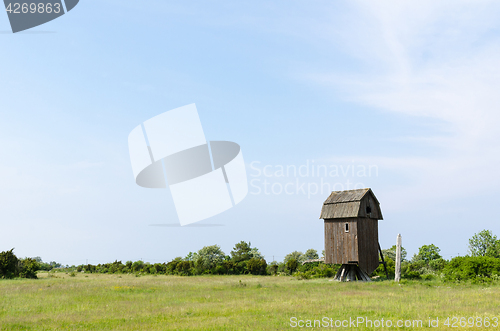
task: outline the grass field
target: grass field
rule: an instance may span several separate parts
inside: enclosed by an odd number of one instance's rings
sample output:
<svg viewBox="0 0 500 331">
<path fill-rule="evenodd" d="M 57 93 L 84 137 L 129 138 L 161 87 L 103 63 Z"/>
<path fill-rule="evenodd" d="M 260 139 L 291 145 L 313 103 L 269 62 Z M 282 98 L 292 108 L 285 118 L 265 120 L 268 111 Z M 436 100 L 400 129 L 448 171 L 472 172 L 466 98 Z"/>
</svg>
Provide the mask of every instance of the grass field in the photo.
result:
<svg viewBox="0 0 500 331">
<path fill-rule="evenodd" d="M 198 276 L 194 277 L 114 275 L 98 274 L 78 274 L 74 278 L 65 273 L 57 273 L 52 277 L 45 273 L 37 280 L 0 280 L 0 330 L 217 330 L 258 330 L 327 329 L 331 327 L 311 328 L 291 327 L 291 317 L 305 321 L 327 317 L 334 322 L 361 317 L 372 320 L 373 327 L 363 321 L 356 330 L 427 329 L 429 318 L 439 319 L 439 330 L 463 328 L 455 328 L 444 326 L 446 317 L 488 318 L 500 317 L 500 285 L 449 285 L 438 282 L 411 282 L 399 284 L 389 281 L 365 283 L 338 283 L 328 279 L 298 280 L 292 277 L 254 276 Z M 396 327 L 397 320 L 422 320 L 423 327 Z M 393 327 L 376 327 L 376 321 L 383 319 L 394 323 Z M 464 328 L 471 330 L 500 329 L 500 325 L 488 328 L 475 326 Z"/>
</svg>

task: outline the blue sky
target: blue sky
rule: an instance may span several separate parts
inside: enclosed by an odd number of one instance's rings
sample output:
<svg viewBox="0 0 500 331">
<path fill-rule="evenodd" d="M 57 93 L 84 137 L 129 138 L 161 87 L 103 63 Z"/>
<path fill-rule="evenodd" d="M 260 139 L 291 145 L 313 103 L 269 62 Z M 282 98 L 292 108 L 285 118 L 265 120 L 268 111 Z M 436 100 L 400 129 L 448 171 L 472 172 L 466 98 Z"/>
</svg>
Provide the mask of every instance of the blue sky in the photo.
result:
<svg viewBox="0 0 500 331">
<path fill-rule="evenodd" d="M 499 190 L 500 55 L 500 5 L 493 1 L 346 2 L 318 1 L 177 2 L 153 1 L 146 3 L 86 0 L 61 18 L 22 33 L 12 34 L 6 14 L 0 20 L 0 224 L 2 228 L 1 250 L 14 248 L 18 256 L 37 256 L 66 264 L 97 263 L 119 260 L 167 261 L 207 245 L 219 244 L 227 254 L 239 240 L 251 241 L 270 260 L 280 260 L 292 250 L 323 249 L 323 226 L 318 214 L 329 192 L 314 192 L 314 184 L 345 185 L 348 181 L 372 188 L 381 203 L 384 220 L 378 224 L 381 247 L 392 247 L 399 232 L 410 255 L 424 244 L 437 244 L 446 258 L 467 253 L 467 240 L 475 233 L 487 228 L 500 235 L 500 227 L 494 210 Z M 168 190 L 143 189 L 134 183 L 127 147 L 127 135 L 136 126 L 159 113 L 195 102 L 208 140 L 231 140 L 241 145 L 251 186 L 247 198 L 234 208 L 202 222 L 222 227 L 155 227 L 150 224 L 179 222 Z M 347 175 L 331 176 L 257 176 L 257 168 L 301 167 L 310 164 L 348 169 L 373 166 L 378 170 L 370 176 Z M 255 194 L 265 179 L 276 188 L 293 182 L 312 186 L 308 194 Z"/>
</svg>

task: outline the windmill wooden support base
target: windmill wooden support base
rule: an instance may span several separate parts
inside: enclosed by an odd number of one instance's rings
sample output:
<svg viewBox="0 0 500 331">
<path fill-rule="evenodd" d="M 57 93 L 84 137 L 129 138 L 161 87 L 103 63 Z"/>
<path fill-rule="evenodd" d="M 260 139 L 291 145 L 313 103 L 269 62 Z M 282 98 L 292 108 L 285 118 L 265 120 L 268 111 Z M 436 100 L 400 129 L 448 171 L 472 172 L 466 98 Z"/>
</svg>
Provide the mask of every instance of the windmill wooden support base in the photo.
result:
<svg viewBox="0 0 500 331">
<path fill-rule="evenodd" d="M 358 265 L 352 264 L 343 264 L 339 270 L 334 278 L 334 280 L 341 281 L 357 281 L 355 280 L 370 282 L 371 280 L 369 276 L 362 270 L 360 269 Z"/>
</svg>

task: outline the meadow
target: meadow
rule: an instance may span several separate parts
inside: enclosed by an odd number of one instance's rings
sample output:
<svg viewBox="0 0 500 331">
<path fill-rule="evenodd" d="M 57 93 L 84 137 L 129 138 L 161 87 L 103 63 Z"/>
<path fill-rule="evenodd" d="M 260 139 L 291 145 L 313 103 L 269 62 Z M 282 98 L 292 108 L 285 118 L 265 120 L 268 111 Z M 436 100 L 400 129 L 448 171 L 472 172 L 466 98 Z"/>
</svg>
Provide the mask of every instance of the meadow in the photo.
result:
<svg viewBox="0 0 500 331">
<path fill-rule="evenodd" d="M 39 279 L 24 279 L 0 280 L 0 330 L 242 330 L 335 329 L 335 322 L 342 329 L 377 330 L 408 329 L 428 329 L 429 319 L 439 319 L 439 327 L 433 329 L 460 329 L 460 317 L 463 325 L 474 318 L 473 328 L 466 325 L 463 329 L 473 330 L 496 329 L 494 319 L 500 317 L 500 286 L 496 283 L 485 285 L 459 284 L 449 284 L 438 281 L 403 281 L 399 284 L 389 281 L 339 283 L 327 278 L 301 280 L 288 276 L 224 276 L 212 275 L 187 277 L 167 275 L 136 276 L 131 274 L 94 274 L 51 272 L 38 274 Z M 406 323 L 422 320 L 422 327 L 412 326 L 398 328 L 396 323 L 400 320 Z M 364 322 L 354 328 L 346 323 L 350 319 L 364 318 Z M 307 327 L 309 319 L 312 326 L 315 319 L 323 323 L 322 327 Z M 491 322 L 489 327 L 476 325 L 478 320 Z M 450 327 L 443 325 L 449 316 Z M 391 327 L 387 327 L 388 320 L 395 324 Z M 458 321 L 453 328 L 453 316 Z M 368 318 L 373 324 L 366 324 Z M 384 318 L 384 326 L 379 325 Z"/>
</svg>

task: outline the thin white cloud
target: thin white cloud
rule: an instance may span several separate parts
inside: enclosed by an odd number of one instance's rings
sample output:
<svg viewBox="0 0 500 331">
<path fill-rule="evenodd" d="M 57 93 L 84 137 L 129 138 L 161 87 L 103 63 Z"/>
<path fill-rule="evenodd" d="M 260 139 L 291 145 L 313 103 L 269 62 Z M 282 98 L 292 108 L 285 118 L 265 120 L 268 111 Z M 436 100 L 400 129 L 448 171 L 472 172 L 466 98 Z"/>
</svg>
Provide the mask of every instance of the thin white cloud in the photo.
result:
<svg viewBox="0 0 500 331">
<path fill-rule="evenodd" d="M 427 200 L 451 194 L 456 195 L 474 192 L 485 189 L 495 189 L 500 183 L 500 175 L 497 170 L 497 165 L 500 161 L 498 150 L 500 135 L 500 57 L 499 36 L 491 32 L 500 29 L 498 18 L 499 5 L 491 1 L 472 2 L 468 1 L 439 2 L 425 1 L 413 2 L 405 1 L 362 1 L 357 3 L 356 20 L 344 27 L 342 34 L 343 50 L 360 59 L 367 68 L 363 73 L 348 74 L 328 73 L 312 74 L 309 78 L 317 83 L 329 86 L 342 93 L 349 100 L 375 108 L 379 111 L 391 112 L 410 116 L 434 118 L 444 122 L 443 135 L 436 137 L 421 137 L 441 150 L 441 154 L 421 157 L 402 157 L 396 156 L 378 157 L 348 156 L 389 169 L 398 168 L 400 172 L 415 174 L 417 179 L 412 187 L 406 189 L 407 193 Z"/>
</svg>

